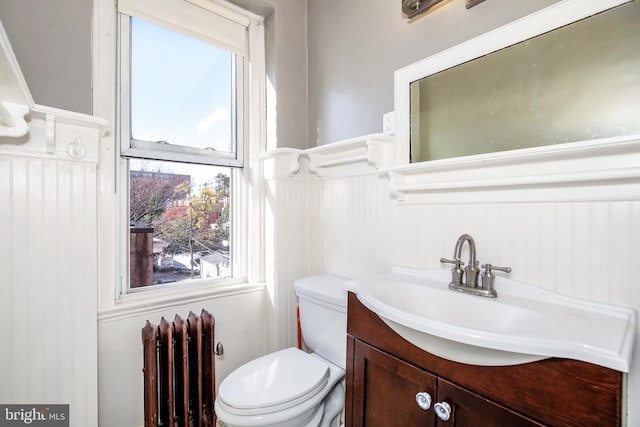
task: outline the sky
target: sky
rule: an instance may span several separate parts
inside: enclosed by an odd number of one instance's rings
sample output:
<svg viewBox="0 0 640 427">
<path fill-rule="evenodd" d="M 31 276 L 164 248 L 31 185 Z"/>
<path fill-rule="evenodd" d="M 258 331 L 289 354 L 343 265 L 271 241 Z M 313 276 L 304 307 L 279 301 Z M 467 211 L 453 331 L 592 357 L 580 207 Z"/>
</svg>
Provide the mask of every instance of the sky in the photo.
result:
<svg viewBox="0 0 640 427">
<path fill-rule="evenodd" d="M 137 139 L 152 141 L 165 141 L 173 144 L 193 146 L 201 148 L 211 147 L 220 151 L 229 151 L 229 142 L 231 138 L 231 53 L 196 39 L 185 36 L 132 17 L 131 76 L 132 98 L 131 102 L 132 122 L 132 136 Z"/>
<path fill-rule="evenodd" d="M 231 138 L 231 53 L 212 45 L 136 18 L 131 18 L 131 104 L 132 136 L 137 139 L 149 141 L 164 141 L 174 144 L 203 148 L 212 147 L 219 151 L 228 151 Z M 208 166 L 131 159 L 131 170 L 149 170 L 191 175 L 195 182 L 211 180 L 212 168 Z M 214 168 L 213 176 L 219 172 L 229 173 L 228 168 Z"/>
</svg>

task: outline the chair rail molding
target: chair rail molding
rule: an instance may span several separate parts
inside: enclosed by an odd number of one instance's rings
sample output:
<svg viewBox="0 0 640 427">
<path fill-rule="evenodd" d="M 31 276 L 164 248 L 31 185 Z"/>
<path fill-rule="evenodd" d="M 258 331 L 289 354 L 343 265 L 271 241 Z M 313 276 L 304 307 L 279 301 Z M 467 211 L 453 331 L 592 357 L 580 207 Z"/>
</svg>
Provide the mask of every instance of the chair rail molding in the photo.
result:
<svg viewBox="0 0 640 427">
<path fill-rule="evenodd" d="M 370 173 L 389 175 L 389 192 L 398 204 L 414 204 L 552 202 L 609 201 L 640 200 L 640 135 L 607 138 L 548 146 L 417 163 L 398 167 L 392 166 L 395 146 L 391 137 L 378 133 L 305 150 L 282 148 L 263 153 L 260 157 L 264 164 L 265 180 L 286 179 L 298 174 L 320 177 L 344 177 Z"/>
</svg>

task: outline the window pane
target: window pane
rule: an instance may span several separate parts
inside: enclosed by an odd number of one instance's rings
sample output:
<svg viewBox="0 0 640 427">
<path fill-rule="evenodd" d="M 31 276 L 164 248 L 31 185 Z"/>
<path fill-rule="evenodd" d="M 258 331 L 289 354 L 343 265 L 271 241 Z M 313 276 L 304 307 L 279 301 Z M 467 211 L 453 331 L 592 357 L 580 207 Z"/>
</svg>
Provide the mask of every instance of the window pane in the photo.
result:
<svg viewBox="0 0 640 427">
<path fill-rule="evenodd" d="M 133 159 L 128 161 L 130 174 L 130 200 L 129 204 L 130 220 L 130 287 L 134 288 L 198 278 L 221 278 L 231 276 L 229 207 L 230 203 L 230 168 Z"/>
<path fill-rule="evenodd" d="M 229 52 L 196 39 L 185 36 L 136 18 L 131 18 L 131 135 L 134 139 L 154 142 L 161 141 L 176 145 L 227 152 L 233 152 L 234 109 L 232 71 L 233 55 Z"/>
</svg>

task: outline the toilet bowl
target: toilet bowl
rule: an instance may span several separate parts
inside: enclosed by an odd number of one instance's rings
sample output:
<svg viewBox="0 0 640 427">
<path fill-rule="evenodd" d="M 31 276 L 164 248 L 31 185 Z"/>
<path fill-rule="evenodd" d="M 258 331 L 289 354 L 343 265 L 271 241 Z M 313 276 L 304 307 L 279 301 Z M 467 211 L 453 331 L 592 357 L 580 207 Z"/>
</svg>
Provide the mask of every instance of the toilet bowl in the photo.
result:
<svg viewBox="0 0 640 427">
<path fill-rule="evenodd" d="M 302 332 L 305 342 L 316 352 L 308 353 L 296 348 L 288 348 L 255 359 L 238 368 L 226 377 L 220 385 L 215 404 L 216 415 L 228 427 L 268 426 L 289 427 L 338 427 L 344 403 L 344 388 L 342 383 L 345 375 L 346 343 L 346 292 L 344 288 L 345 278 L 324 275 L 300 279 L 295 282 L 295 288 L 300 300 L 300 315 Z"/>
<path fill-rule="evenodd" d="M 283 427 L 320 426 L 324 412 L 332 408 L 325 408 L 325 400 L 334 389 L 341 393 L 343 399 L 335 412 L 336 416 L 341 412 L 344 399 L 344 393 L 341 382 L 345 374 L 345 370 L 314 354 L 309 354 L 295 348 L 288 348 L 256 359 L 242 366 L 229 375 L 220 386 L 215 405 L 216 414 L 228 427 L 245 426 L 279 426 Z"/>
</svg>

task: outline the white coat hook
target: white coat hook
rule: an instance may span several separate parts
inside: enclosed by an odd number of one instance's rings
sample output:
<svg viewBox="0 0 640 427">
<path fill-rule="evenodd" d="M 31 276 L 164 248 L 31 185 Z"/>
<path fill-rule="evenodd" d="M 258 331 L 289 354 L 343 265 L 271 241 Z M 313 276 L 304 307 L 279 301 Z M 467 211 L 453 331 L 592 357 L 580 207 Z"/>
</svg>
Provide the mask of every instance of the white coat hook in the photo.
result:
<svg viewBox="0 0 640 427">
<path fill-rule="evenodd" d="M 68 144 L 66 150 L 68 155 L 72 158 L 78 160 L 83 158 L 87 155 L 87 150 L 85 146 L 81 141 L 80 135 L 76 134 L 72 143 Z"/>
</svg>

